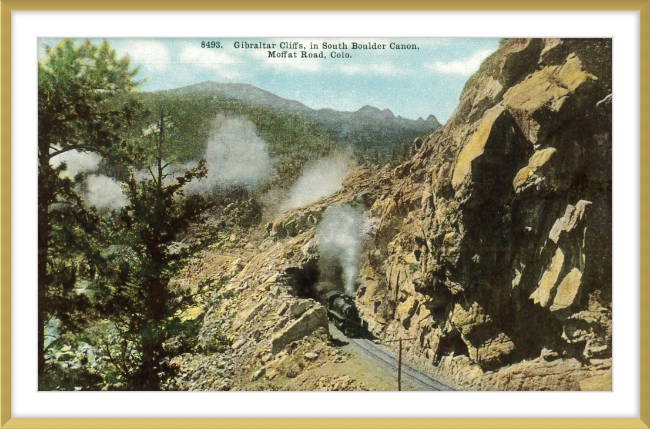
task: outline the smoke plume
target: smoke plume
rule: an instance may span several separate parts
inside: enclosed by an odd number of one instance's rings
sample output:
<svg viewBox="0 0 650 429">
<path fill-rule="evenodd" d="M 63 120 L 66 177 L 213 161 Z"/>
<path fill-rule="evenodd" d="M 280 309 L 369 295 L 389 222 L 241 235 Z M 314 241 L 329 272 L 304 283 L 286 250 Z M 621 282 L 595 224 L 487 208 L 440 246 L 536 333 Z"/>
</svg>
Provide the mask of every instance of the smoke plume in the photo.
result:
<svg viewBox="0 0 650 429">
<path fill-rule="evenodd" d="M 61 173 L 61 176 L 73 179 L 78 173 L 83 173 L 95 171 L 98 167 L 102 159 L 100 154 L 92 152 L 80 152 L 76 150 L 71 150 L 55 156 L 51 160 L 51 164 L 55 167 L 65 162 L 67 165 L 67 169 Z"/>
<path fill-rule="evenodd" d="M 354 286 L 358 271 L 359 255 L 364 240 L 369 230 L 368 222 L 360 212 L 347 205 L 331 206 L 327 208 L 317 230 L 318 248 L 320 256 L 319 263 L 320 281 L 324 284 L 342 285 L 345 292 L 349 295 L 354 295 Z"/>
<path fill-rule="evenodd" d="M 257 135 L 255 125 L 246 119 L 236 118 L 219 115 L 215 120 L 211 137 L 208 141 L 204 156 L 208 169 L 208 176 L 200 180 L 195 180 L 187 184 L 185 188 L 187 194 L 208 193 L 220 186 L 240 186 L 251 188 L 267 178 L 272 171 L 272 162 L 268 150 L 268 144 Z M 120 182 L 108 176 L 95 174 L 87 175 L 85 186 L 80 189 L 84 202 L 89 206 L 94 206 L 101 211 L 119 209 L 128 203 Z M 102 159 L 100 154 L 88 152 L 88 153 L 71 150 L 53 158 L 52 163 L 56 166 L 63 162 L 67 163 L 67 170 L 60 175 L 73 178 L 79 173 L 90 173 L 97 170 Z M 197 166 L 198 161 L 191 161 L 181 165 L 177 164 L 169 165 L 165 171 L 169 176 L 164 179 L 166 184 L 174 183 L 176 178 L 189 169 Z M 150 179 L 151 175 L 148 169 L 133 172 L 137 181 Z"/>
<path fill-rule="evenodd" d="M 114 179 L 104 175 L 90 174 L 86 178 L 85 186 L 80 186 L 76 188 L 80 193 L 84 202 L 88 206 L 94 206 L 100 211 L 110 211 L 122 208 L 128 201 L 123 193 L 120 183 Z M 76 150 L 70 150 L 52 158 L 51 162 L 55 167 L 65 162 L 68 168 L 61 173 L 61 176 L 73 179 L 78 173 L 90 173 L 97 170 L 102 159 L 100 154 L 93 152 L 80 152 Z"/>
<path fill-rule="evenodd" d="M 268 151 L 268 144 L 257 135 L 256 128 L 253 123 L 243 118 L 229 117 L 218 115 L 214 123 L 212 135 L 208 141 L 204 158 L 207 162 L 208 176 L 200 181 L 194 181 L 188 184 L 186 188 L 187 193 L 207 193 L 214 190 L 220 186 L 240 186 L 251 188 L 266 179 L 272 172 L 272 161 Z"/>
<path fill-rule="evenodd" d="M 305 206 L 329 196 L 339 191 L 342 187 L 342 182 L 344 178 L 354 167 L 353 162 L 346 157 L 339 155 L 321 159 L 310 165 L 305 168 L 301 176 L 291 189 L 289 197 L 282 203 L 281 208 L 282 212 L 295 208 Z"/>
<path fill-rule="evenodd" d="M 119 209 L 128 204 L 128 200 L 124 194 L 121 184 L 114 179 L 107 176 L 94 174 L 88 176 L 86 180 L 86 189 L 83 195 L 84 202 L 89 206 L 94 206 L 100 211 L 111 211 Z"/>
</svg>

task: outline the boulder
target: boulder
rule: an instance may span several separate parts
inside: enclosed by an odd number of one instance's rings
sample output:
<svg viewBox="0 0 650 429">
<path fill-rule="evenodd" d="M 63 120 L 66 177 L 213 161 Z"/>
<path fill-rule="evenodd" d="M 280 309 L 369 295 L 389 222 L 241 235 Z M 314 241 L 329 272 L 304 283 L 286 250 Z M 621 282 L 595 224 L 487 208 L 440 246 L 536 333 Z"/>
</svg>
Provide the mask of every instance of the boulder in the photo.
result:
<svg viewBox="0 0 650 429">
<path fill-rule="evenodd" d="M 535 152 L 528 162 L 528 165 L 520 170 L 515 177 L 513 184 L 516 193 L 520 193 L 524 190 L 532 186 L 539 186 L 545 179 L 545 173 L 548 169 L 549 161 L 558 150 L 554 148 L 551 147 Z"/>
<path fill-rule="evenodd" d="M 46 350 L 53 342 L 60 338 L 60 333 L 61 321 L 55 317 L 51 317 L 47 324 L 45 326 L 45 335 L 44 346 Z"/>
<path fill-rule="evenodd" d="M 476 158 L 483 154 L 486 145 L 490 138 L 499 138 L 499 127 L 495 126 L 499 121 L 502 121 L 510 116 L 502 105 L 498 105 L 486 112 L 474 133 L 459 155 L 453 172 L 452 187 L 457 190 L 471 172 L 472 161 Z"/>
<path fill-rule="evenodd" d="M 535 113 L 543 108 L 553 111 L 558 111 L 567 99 L 569 94 L 575 92 L 577 88 L 587 81 L 597 80 L 595 76 L 583 70 L 582 61 L 574 53 L 567 58 L 565 64 L 546 67 L 532 74 L 521 83 L 509 89 L 504 95 L 505 104 L 508 108 L 524 111 L 528 113 Z"/>
<path fill-rule="evenodd" d="M 511 339 L 505 333 L 499 333 L 494 337 L 489 339 L 476 347 L 468 347 L 470 354 L 470 358 L 482 365 L 489 365 L 500 364 L 504 362 L 506 357 L 514 351 L 515 345 Z"/>
<path fill-rule="evenodd" d="M 231 348 L 232 350 L 236 350 L 240 348 L 244 345 L 246 341 L 243 339 L 241 339 L 232 344 Z"/>
<path fill-rule="evenodd" d="M 540 304 L 543 308 L 547 306 L 551 298 L 552 293 L 556 286 L 559 275 L 564 263 L 564 254 L 561 248 L 558 247 L 552 261 L 543 274 L 537 288 L 530 297 L 536 304 Z"/>
<path fill-rule="evenodd" d="M 318 328 L 323 328 L 327 331 L 329 331 L 327 312 L 325 308 L 321 305 L 317 305 L 306 311 L 301 317 L 285 327 L 274 335 L 271 340 L 271 353 L 276 354 L 282 350 L 285 346 L 294 341 L 296 341 L 315 332 Z"/>
<path fill-rule="evenodd" d="M 291 317 L 296 318 L 300 317 L 306 311 L 313 306 L 314 302 L 313 300 L 305 299 L 303 300 L 298 300 L 293 302 L 290 308 Z"/>
<path fill-rule="evenodd" d="M 236 320 L 233 325 L 233 328 L 236 330 L 242 326 L 252 321 L 262 309 L 264 306 L 264 302 L 260 302 L 256 304 L 251 306 L 238 315 Z"/>
<path fill-rule="evenodd" d="M 561 235 L 575 229 L 585 216 L 587 209 L 592 203 L 581 199 L 575 206 L 572 205 L 568 205 L 562 218 L 557 219 L 550 232 L 549 237 L 553 242 L 558 243 Z"/>
<path fill-rule="evenodd" d="M 556 295 L 554 299 L 553 304 L 550 308 L 551 311 L 555 311 L 569 307 L 573 304 L 578 294 L 581 285 L 582 273 L 579 269 L 573 268 L 563 279 L 558 287 Z"/>
<path fill-rule="evenodd" d="M 266 375 L 266 367 L 263 367 L 255 371 L 251 377 L 251 381 L 255 381 Z"/>
</svg>

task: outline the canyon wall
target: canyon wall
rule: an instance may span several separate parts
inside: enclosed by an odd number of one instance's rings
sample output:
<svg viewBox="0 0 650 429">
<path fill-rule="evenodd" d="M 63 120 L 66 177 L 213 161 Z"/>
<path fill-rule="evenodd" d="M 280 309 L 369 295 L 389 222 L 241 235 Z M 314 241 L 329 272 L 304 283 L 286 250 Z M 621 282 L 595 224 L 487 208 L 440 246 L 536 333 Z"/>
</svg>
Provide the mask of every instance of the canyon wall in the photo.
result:
<svg viewBox="0 0 650 429">
<path fill-rule="evenodd" d="M 456 110 L 445 126 L 422 142 L 416 140 L 414 157 L 394 170 L 394 186 L 376 201 L 370 212 L 381 221 L 357 294 L 358 304 L 373 333 L 383 338 L 417 337 L 406 354 L 422 363 L 436 366 L 441 375 L 462 387 L 481 389 L 569 389 L 588 388 L 611 388 L 612 266 L 611 40 L 507 39 L 467 82 Z"/>
<path fill-rule="evenodd" d="M 319 284 L 333 276 L 319 265 L 317 226 L 328 206 L 345 204 L 362 213 L 368 221 L 367 236 L 359 252 L 355 300 L 368 330 L 379 339 L 416 338 L 405 343 L 405 355 L 411 361 L 457 388 L 483 390 L 611 390 L 612 328 L 612 138 L 611 39 L 505 39 L 466 84 L 455 112 L 445 125 L 427 138 L 415 140 L 411 159 L 394 169 L 360 169 L 348 175 L 339 193 L 307 207 L 294 209 L 268 224 L 266 242 L 232 267 L 232 280 L 217 293 L 207 313 L 200 338 L 208 345 L 221 331 L 231 342 L 233 388 L 252 388 L 245 383 L 281 356 L 287 345 L 311 333 L 328 329 L 324 309 L 317 302 Z"/>
</svg>

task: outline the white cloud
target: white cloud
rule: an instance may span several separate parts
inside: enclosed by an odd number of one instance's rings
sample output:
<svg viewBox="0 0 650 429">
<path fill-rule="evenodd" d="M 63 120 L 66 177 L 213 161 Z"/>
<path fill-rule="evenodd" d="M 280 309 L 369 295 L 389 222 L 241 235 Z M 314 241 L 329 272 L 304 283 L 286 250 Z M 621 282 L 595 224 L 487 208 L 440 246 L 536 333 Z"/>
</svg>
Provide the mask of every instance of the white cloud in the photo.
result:
<svg viewBox="0 0 650 429">
<path fill-rule="evenodd" d="M 404 71 L 399 69 L 392 64 L 385 63 L 383 64 L 366 64 L 362 65 L 354 64 L 342 64 L 337 67 L 338 70 L 346 74 L 357 75 L 386 75 L 393 76 L 405 73 Z"/>
<path fill-rule="evenodd" d="M 44 58 L 45 58 L 46 53 L 42 42 L 38 44 L 37 54 L 37 58 L 39 61 Z"/>
<path fill-rule="evenodd" d="M 379 64 L 345 64 L 346 59 L 333 60 L 328 57 L 324 59 L 304 59 L 272 58 L 264 57 L 264 65 L 284 70 L 292 70 L 314 72 L 321 71 L 327 64 L 327 70 L 336 73 L 341 73 L 349 75 L 383 75 L 394 76 L 406 73 L 402 70 L 389 63 Z"/>
<path fill-rule="evenodd" d="M 345 177 L 354 167 L 353 161 L 341 155 L 337 155 L 319 159 L 317 162 L 305 167 L 300 177 L 293 186 L 289 196 L 281 205 L 281 211 L 285 211 L 291 209 L 308 205 L 321 199 L 334 194 L 342 188 L 342 182 Z"/>
<path fill-rule="evenodd" d="M 235 69 L 236 65 L 240 63 L 236 58 L 218 49 L 208 49 L 193 45 L 187 45 L 182 51 L 180 55 L 179 63 L 191 65 L 214 70 L 218 72 L 223 78 L 230 79 L 240 76 L 241 73 Z"/>
<path fill-rule="evenodd" d="M 95 171 L 98 167 L 102 159 L 100 154 L 93 152 L 80 152 L 76 150 L 71 150 L 55 156 L 51 159 L 51 164 L 58 167 L 61 163 L 65 162 L 68 168 L 60 174 L 63 177 L 73 178 L 79 173 L 85 173 Z"/>
<path fill-rule="evenodd" d="M 132 62 L 137 65 L 145 65 L 154 70 L 164 70 L 168 68 L 170 64 L 170 57 L 169 52 L 165 44 L 161 42 L 155 41 L 132 39 L 124 46 L 123 51 L 132 58 Z"/>
<path fill-rule="evenodd" d="M 236 59 L 218 49 L 208 49 L 193 45 L 187 45 L 181 53 L 181 62 L 186 63 L 199 64 L 197 65 L 212 67 L 220 66 L 224 64 L 233 64 L 237 62 Z"/>
<path fill-rule="evenodd" d="M 454 40 L 454 38 L 426 38 L 424 39 L 412 39 L 418 46 L 431 48 L 435 47 L 446 46 L 450 45 Z"/>
<path fill-rule="evenodd" d="M 89 206 L 94 206 L 101 211 L 113 211 L 121 208 L 128 204 L 128 200 L 124 194 L 121 183 L 110 177 L 102 175 L 93 175 L 88 175 L 87 182 L 87 189 L 83 196 L 84 202 Z"/>
<path fill-rule="evenodd" d="M 439 73 L 465 76 L 469 76 L 477 70 L 484 59 L 488 57 L 493 51 L 491 50 L 482 50 L 477 52 L 469 58 L 463 60 L 444 62 L 439 61 L 424 65 L 429 69 Z"/>
<path fill-rule="evenodd" d="M 318 71 L 322 69 L 320 62 L 324 60 L 303 60 L 297 59 L 275 58 L 266 58 L 265 63 L 269 66 L 285 70 L 288 69 L 292 70 L 307 71 Z"/>
<path fill-rule="evenodd" d="M 273 172 L 273 161 L 269 153 L 267 142 L 258 136 L 255 124 L 243 117 L 230 117 L 219 114 L 212 125 L 212 134 L 208 140 L 206 150 L 203 156 L 207 163 L 208 175 L 199 181 L 191 181 L 185 189 L 188 194 L 207 193 L 217 189 L 236 185 L 248 187 L 253 187 L 265 180 Z M 194 164 L 187 164 L 179 169 L 191 167 Z"/>
<path fill-rule="evenodd" d="M 314 72 L 322 69 L 322 62 L 327 60 L 316 58 L 307 58 L 269 57 L 268 50 L 244 50 L 238 54 L 250 65 L 262 63 L 261 65 L 282 70 L 301 71 Z M 300 55 L 300 50 L 288 50 L 293 54 Z M 274 50 L 279 54 L 284 50 Z M 306 42 L 300 40 L 303 44 Z"/>
</svg>

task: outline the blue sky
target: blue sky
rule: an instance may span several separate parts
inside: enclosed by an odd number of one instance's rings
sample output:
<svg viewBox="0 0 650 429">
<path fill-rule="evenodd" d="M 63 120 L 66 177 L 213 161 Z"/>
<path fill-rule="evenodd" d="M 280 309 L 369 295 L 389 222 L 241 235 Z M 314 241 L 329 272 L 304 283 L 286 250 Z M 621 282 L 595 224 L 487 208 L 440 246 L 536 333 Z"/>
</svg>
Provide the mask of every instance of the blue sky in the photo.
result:
<svg viewBox="0 0 650 429">
<path fill-rule="evenodd" d="M 285 98 L 299 101 L 312 108 L 331 108 L 344 111 L 354 111 L 365 105 L 371 105 L 383 109 L 388 108 L 397 115 L 412 119 L 433 114 L 442 122 L 446 121 L 456 107 L 462 88 L 471 74 L 477 70 L 482 60 L 497 49 L 499 39 L 471 39 L 459 38 L 437 39 L 335 39 L 331 38 L 315 39 L 186 39 L 162 38 L 158 39 L 123 38 L 108 40 L 119 56 L 130 55 L 133 64 L 140 67 L 139 79 L 148 79 L 141 87 L 141 91 L 153 91 L 180 87 L 207 81 L 248 83 Z M 309 53 L 318 53 L 322 50 L 327 58 L 269 58 L 267 49 L 235 49 L 235 42 L 260 43 L 276 43 L 275 51 L 301 52 L 297 50 L 278 48 L 281 42 L 301 42 Z M 350 49 L 353 42 L 362 44 L 373 43 L 384 44 L 387 49 L 373 50 Z M 61 39 L 39 39 L 38 59 L 44 56 L 42 44 L 55 46 Z M 220 42 L 223 48 L 219 49 L 200 48 L 203 40 Z M 349 49 L 321 49 L 323 42 L 334 44 L 345 43 Z M 390 49 L 390 43 L 417 45 L 418 49 Z M 331 52 L 350 54 L 350 58 L 332 59 Z M 308 49 L 311 43 L 319 44 L 319 49 Z M 90 39 L 99 44 L 102 39 Z"/>
</svg>

